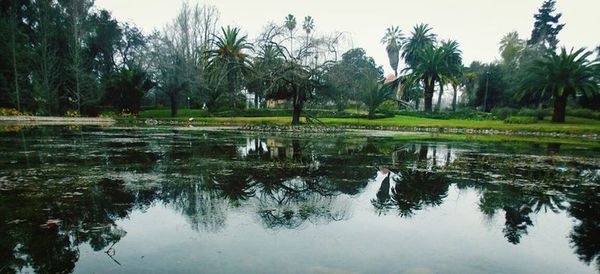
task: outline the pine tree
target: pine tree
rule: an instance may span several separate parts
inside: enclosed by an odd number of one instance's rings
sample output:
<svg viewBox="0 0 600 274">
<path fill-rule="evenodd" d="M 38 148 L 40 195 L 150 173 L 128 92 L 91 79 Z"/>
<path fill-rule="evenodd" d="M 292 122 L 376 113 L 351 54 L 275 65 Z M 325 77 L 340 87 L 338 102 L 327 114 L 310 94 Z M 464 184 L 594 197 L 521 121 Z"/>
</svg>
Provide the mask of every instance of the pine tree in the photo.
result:
<svg viewBox="0 0 600 274">
<path fill-rule="evenodd" d="M 528 42 L 529 45 L 534 45 L 539 44 L 548 49 L 555 50 L 559 41 L 557 38 L 558 33 L 561 31 L 565 24 L 559 24 L 559 20 L 563 14 L 559 13 L 555 14 L 555 0 L 547 0 L 542 5 L 538 11 L 538 13 L 534 15 L 535 21 L 530 40 Z"/>
</svg>

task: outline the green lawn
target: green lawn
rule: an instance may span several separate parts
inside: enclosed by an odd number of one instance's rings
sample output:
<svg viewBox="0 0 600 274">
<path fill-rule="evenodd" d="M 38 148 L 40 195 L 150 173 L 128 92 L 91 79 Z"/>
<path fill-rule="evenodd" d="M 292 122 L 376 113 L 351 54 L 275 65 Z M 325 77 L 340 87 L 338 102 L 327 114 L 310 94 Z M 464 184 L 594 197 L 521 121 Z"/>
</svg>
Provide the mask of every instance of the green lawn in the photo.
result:
<svg viewBox="0 0 600 274">
<path fill-rule="evenodd" d="M 324 124 L 335 125 L 359 126 L 376 127 L 415 127 L 438 128 L 458 128 L 489 129 L 519 131 L 538 132 L 553 132 L 578 134 L 595 133 L 600 134 L 600 120 L 572 117 L 568 116 L 565 123 L 553 123 L 549 121 L 550 117 L 546 117 L 545 121 L 540 121 L 530 124 L 509 124 L 499 120 L 477 120 L 455 119 L 440 119 L 426 118 L 402 115 L 398 115 L 394 117 L 371 120 L 364 118 L 319 118 Z M 187 121 L 193 117 L 193 122 L 212 124 L 259 124 L 261 123 L 282 125 L 291 123 L 291 116 L 286 116 L 278 115 L 262 117 L 207 117 L 207 111 L 194 109 L 190 110 L 186 109 L 179 109 L 177 118 L 170 118 L 170 109 L 153 109 L 151 110 L 145 110 L 140 113 L 140 118 L 144 119 L 149 118 L 153 118 L 157 119 Z"/>
<path fill-rule="evenodd" d="M 450 119 L 434 119 L 409 116 L 401 116 L 399 115 L 392 118 L 388 118 L 373 120 L 349 118 L 325 118 L 321 119 L 324 123 L 335 125 L 353 125 L 374 126 L 397 127 L 421 127 L 444 128 L 459 128 L 490 129 L 520 131 L 552 132 L 573 133 L 600 133 L 600 121 L 589 119 L 573 117 L 567 117 L 566 123 L 553 123 L 547 120 L 541 121 L 531 124 L 508 124 L 498 120 L 486 120 L 482 121 L 472 120 Z"/>
<path fill-rule="evenodd" d="M 394 140 L 407 141 L 411 141 L 415 140 L 422 141 L 439 141 L 462 142 L 492 142 L 515 143 L 540 143 L 544 144 L 551 143 L 558 143 L 570 145 L 580 145 L 588 147 L 600 147 L 600 143 L 594 140 L 590 140 L 577 138 L 560 138 L 552 137 L 530 136 L 498 135 L 487 135 L 465 134 L 454 134 L 410 133 L 401 133 L 394 136 Z"/>
</svg>

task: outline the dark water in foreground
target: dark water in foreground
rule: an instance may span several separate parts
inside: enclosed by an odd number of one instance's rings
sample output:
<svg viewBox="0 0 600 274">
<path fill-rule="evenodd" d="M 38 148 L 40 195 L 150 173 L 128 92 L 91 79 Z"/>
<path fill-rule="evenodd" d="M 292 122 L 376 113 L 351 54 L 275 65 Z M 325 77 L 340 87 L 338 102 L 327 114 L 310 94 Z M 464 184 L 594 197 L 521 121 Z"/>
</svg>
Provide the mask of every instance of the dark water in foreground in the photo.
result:
<svg viewBox="0 0 600 274">
<path fill-rule="evenodd" d="M 16 131 L 0 132 L 0 273 L 28 272 L 51 273 L 473 273 L 598 273 L 600 250 L 600 151 L 562 145 L 409 142 L 377 137 L 281 137 L 232 133 L 148 128 L 78 128 L 43 127 Z"/>
</svg>

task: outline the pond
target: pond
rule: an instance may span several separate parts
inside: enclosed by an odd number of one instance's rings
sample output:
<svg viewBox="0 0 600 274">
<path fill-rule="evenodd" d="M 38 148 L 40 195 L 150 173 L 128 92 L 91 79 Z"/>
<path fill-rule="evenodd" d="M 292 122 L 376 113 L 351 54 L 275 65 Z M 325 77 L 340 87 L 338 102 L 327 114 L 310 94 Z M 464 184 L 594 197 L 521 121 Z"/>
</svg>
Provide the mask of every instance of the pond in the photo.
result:
<svg viewBox="0 0 600 274">
<path fill-rule="evenodd" d="M 0 139 L 0 273 L 390 273 L 598 273 L 600 260 L 600 153 L 599 149 L 555 144 L 440 142 L 405 141 L 387 137 L 345 136 L 282 136 L 184 128 L 56 127 L 2 128 Z"/>
</svg>

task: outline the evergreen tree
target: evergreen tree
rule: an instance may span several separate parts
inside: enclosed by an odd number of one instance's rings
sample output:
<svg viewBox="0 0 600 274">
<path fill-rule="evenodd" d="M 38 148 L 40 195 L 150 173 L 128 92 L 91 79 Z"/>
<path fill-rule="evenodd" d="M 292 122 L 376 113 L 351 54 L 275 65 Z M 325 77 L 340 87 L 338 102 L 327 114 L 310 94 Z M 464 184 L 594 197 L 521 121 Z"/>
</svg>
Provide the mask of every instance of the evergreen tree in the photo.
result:
<svg viewBox="0 0 600 274">
<path fill-rule="evenodd" d="M 538 13 L 534 15 L 535 21 L 530 40 L 528 42 L 529 45 L 541 44 L 548 49 L 555 50 L 559 41 L 557 37 L 558 33 L 561 31 L 565 24 L 559 24 L 559 20 L 563 14 L 559 13 L 555 14 L 555 0 L 547 0 L 542 5 L 538 11 Z"/>
</svg>

